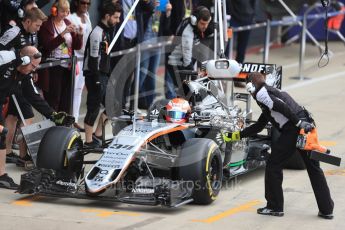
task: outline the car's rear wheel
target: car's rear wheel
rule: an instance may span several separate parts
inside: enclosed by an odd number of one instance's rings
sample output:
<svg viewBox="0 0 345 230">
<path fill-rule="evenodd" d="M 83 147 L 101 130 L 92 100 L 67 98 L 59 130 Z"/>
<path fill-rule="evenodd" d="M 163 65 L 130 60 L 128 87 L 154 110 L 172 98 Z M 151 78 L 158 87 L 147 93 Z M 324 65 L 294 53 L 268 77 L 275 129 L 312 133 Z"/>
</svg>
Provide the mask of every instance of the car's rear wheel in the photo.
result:
<svg viewBox="0 0 345 230">
<path fill-rule="evenodd" d="M 37 168 L 52 169 L 64 174 L 74 176 L 79 175 L 82 168 L 83 162 L 83 156 L 78 150 L 82 148 L 83 144 L 79 133 L 74 129 L 69 128 L 65 127 L 51 127 L 45 134 L 40 143 L 40 144 L 37 156 Z"/>
<path fill-rule="evenodd" d="M 187 140 L 182 146 L 181 152 L 178 161 L 178 179 L 180 180 L 193 182 L 193 191 L 192 198 L 194 199 L 194 203 L 199 204 L 211 204 L 217 197 L 221 188 L 223 172 L 222 167 L 222 161 L 220 151 L 216 143 L 212 140 L 204 138 L 193 138 Z"/>
</svg>

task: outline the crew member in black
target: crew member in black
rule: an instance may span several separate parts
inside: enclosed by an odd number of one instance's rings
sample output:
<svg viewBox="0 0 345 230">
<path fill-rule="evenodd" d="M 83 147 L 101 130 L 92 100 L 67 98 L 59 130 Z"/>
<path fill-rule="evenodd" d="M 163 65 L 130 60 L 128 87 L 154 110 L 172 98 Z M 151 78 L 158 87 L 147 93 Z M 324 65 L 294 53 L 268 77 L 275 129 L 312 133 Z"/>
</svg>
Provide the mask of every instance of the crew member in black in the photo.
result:
<svg viewBox="0 0 345 230">
<path fill-rule="evenodd" d="M 37 47 L 37 32 L 42 24 L 47 18 L 45 14 L 41 10 L 36 7 L 27 10 L 23 19 L 17 22 L 17 24 L 6 31 L 0 39 L 0 50 L 19 50 L 23 47 L 28 45 Z M 19 83 L 22 85 L 23 92 L 19 95 L 15 95 L 18 101 L 19 106 L 22 112 L 27 124 L 31 124 L 33 120 L 34 114 L 31 105 L 40 106 L 42 100 L 37 89 L 35 88 L 32 76 L 21 79 L 23 80 Z M 15 162 L 22 166 L 25 161 L 18 161 L 17 155 L 12 152 L 11 145 L 19 115 L 16 107 L 11 97 L 8 108 L 8 115 L 6 118 L 6 125 L 9 131 L 7 137 L 6 144 L 7 142 L 7 162 Z M 20 154 L 20 158 L 30 160 L 26 155 L 25 148 L 21 148 Z"/>
<path fill-rule="evenodd" d="M 87 100 L 87 112 L 84 120 L 85 130 L 85 145 L 89 147 L 97 147 L 99 144 L 99 139 L 102 135 L 102 125 L 106 118 L 105 112 L 102 114 L 98 122 L 98 125 L 93 139 L 93 126 L 99 113 L 101 104 L 105 105 L 105 98 L 106 88 L 110 72 L 110 57 L 107 53 L 108 46 L 111 41 L 111 37 L 110 33 L 113 31 L 113 27 L 119 22 L 122 9 L 120 5 L 110 2 L 102 6 L 101 15 L 101 19 L 97 26 L 93 29 L 88 38 L 85 49 L 84 60 L 84 68 L 85 84 L 88 91 Z"/>
<path fill-rule="evenodd" d="M 28 77 L 30 73 L 36 69 L 41 60 L 41 55 L 35 46 L 25 46 L 17 55 L 12 51 L 0 51 L 0 108 L 2 108 L 3 104 L 8 96 L 15 93 L 20 94 L 22 87 L 19 83 L 23 78 Z M 42 98 L 35 108 L 46 117 L 49 118 L 58 125 L 64 125 L 69 126 L 74 123 L 74 118 L 63 112 L 56 113 Z M 18 186 L 5 172 L 6 139 L 6 135 L 1 134 L 0 137 L 0 188 L 16 189 Z M 4 125 L 2 114 L 0 112 L 0 126 Z"/>
<path fill-rule="evenodd" d="M 306 132 L 310 132 L 313 129 L 315 124 L 313 119 L 308 111 L 297 103 L 289 94 L 273 87 L 269 86 L 265 83 L 265 76 L 260 73 L 256 72 L 248 74 L 247 83 L 247 89 L 261 108 L 262 112 L 257 122 L 239 132 L 228 133 L 224 140 L 229 141 L 235 141 L 241 138 L 251 136 L 260 132 L 269 122 L 280 131 L 280 137 L 275 141 L 272 140 L 271 153 L 266 165 L 265 178 L 265 197 L 267 201 L 266 207 L 258 209 L 256 213 L 264 215 L 284 216 L 284 200 L 282 187 L 283 175 L 283 166 L 290 157 L 295 153 L 297 138 L 301 128 Z M 313 160 L 308 157 L 308 151 L 298 149 L 306 166 L 313 190 L 315 195 L 319 210 L 318 216 L 327 219 L 332 219 L 334 204 L 330 194 L 326 179 L 318 161 Z"/>
</svg>

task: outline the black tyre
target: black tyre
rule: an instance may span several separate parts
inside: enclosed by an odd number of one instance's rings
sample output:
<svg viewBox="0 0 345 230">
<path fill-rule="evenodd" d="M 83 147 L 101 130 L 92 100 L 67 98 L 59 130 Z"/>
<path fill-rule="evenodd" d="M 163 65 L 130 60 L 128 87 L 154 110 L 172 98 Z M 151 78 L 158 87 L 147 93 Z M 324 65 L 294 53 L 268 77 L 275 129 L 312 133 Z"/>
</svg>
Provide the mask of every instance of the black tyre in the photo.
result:
<svg viewBox="0 0 345 230">
<path fill-rule="evenodd" d="M 222 177 L 223 175 L 221 154 L 217 144 L 213 140 L 204 138 L 193 138 L 188 140 L 183 144 L 178 162 L 178 179 L 185 181 L 192 181 L 194 185 L 192 197 L 194 199 L 194 203 L 206 205 L 212 203 L 216 199 L 221 188 Z"/>
<path fill-rule="evenodd" d="M 298 150 L 296 150 L 292 157 L 285 163 L 284 168 L 289 169 L 302 170 L 306 169 L 306 167 L 302 157 L 301 156 Z M 272 141 L 276 141 L 279 138 L 280 132 L 276 129 L 272 127 L 271 129 L 271 133 Z"/>
<path fill-rule="evenodd" d="M 64 172 L 79 173 L 82 167 L 83 155 L 78 153 L 77 149 L 81 149 L 83 144 L 79 133 L 74 129 L 69 128 L 65 127 L 51 127 L 45 134 L 40 143 L 37 158 L 37 168 L 53 169 L 60 172 Z M 71 156 L 67 157 L 67 151 L 71 152 Z"/>
</svg>

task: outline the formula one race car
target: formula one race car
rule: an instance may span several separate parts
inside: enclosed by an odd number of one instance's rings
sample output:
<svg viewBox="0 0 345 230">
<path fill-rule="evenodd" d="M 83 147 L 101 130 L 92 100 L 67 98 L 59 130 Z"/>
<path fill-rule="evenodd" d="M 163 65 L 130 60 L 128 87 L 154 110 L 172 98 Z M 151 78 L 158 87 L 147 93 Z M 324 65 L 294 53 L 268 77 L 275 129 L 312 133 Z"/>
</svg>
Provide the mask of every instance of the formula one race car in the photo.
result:
<svg viewBox="0 0 345 230">
<path fill-rule="evenodd" d="M 112 119 L 113 131 L 113 139 L 103 142 L 103 148 L 89 149 L 84 147 L 81 137 L 77 130 L 65 127 L 52 127 L 47 130 L 39 144 L 36 163 L 37 169 L 22 175 L 19 192 L 23 194 L 38 194 L 50 196 L 95 199 L 102 199 L 129 203 L 151 205 L 161 205 L 176 207 L 191 202 L 199 204 L 210 204 L 216 199 L 221 188 L 222 180 L 230 178 L 264 166 L 269 152 L 272 132 L 271 127 L 267 127 L 265 133 L 233 143 L 223 141 L 222 134 L 227 131 L 240 130 L 251 122 L 250 95 L 245 93 L 234 93 L 232 89 L 229 106 L 223 90 L 223 83 L 227 80 L 232 84 L 241 68 L 237 62 L 231 60 L 222 59 L 209 61 L 205 65 L 207 76 L 193 80 L 187 80 L 183 82 L 184 98 L 177 98 L 169 101 L 163 100 L 158 101 L 151 106 L 148 116 L 144 119 L 139 118 L 134 114 L 127 112 L 120 116 Z M 274 65 L 263 65 L 252 63 L 248 63 L 244 65 L 246 72 L 265 70 L 270 84 L 280 87 L 281 81 L 281 68 Z M 88 153 L 100 153 L 96 160 L 86 159 Z M 190 71 L 183 73 L 193 78 L 198 74 Z M 245 109 L 240 108 L 244 101 Z M 118 130 L 119 125 L 125 127 Z"/>
</svg>

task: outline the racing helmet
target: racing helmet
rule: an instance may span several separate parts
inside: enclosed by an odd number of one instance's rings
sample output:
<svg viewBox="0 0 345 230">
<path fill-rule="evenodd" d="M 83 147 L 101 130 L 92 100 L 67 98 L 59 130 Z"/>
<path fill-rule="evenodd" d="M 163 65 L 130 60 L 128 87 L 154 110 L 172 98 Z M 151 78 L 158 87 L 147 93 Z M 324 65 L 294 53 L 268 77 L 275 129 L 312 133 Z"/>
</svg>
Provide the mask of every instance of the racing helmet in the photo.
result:
<svg viewBox="0 0 345 230">
<path fill-rule="evenodd" d="M 182 123 L 187 122 L 191 111 L 191 108 L 187 100 L 180 98 L 173 98 L 175 99 L 171 99 L 166 106 L 166 117 L 165 115 L 166 121 L 174 123 Z"/>
</svg>

